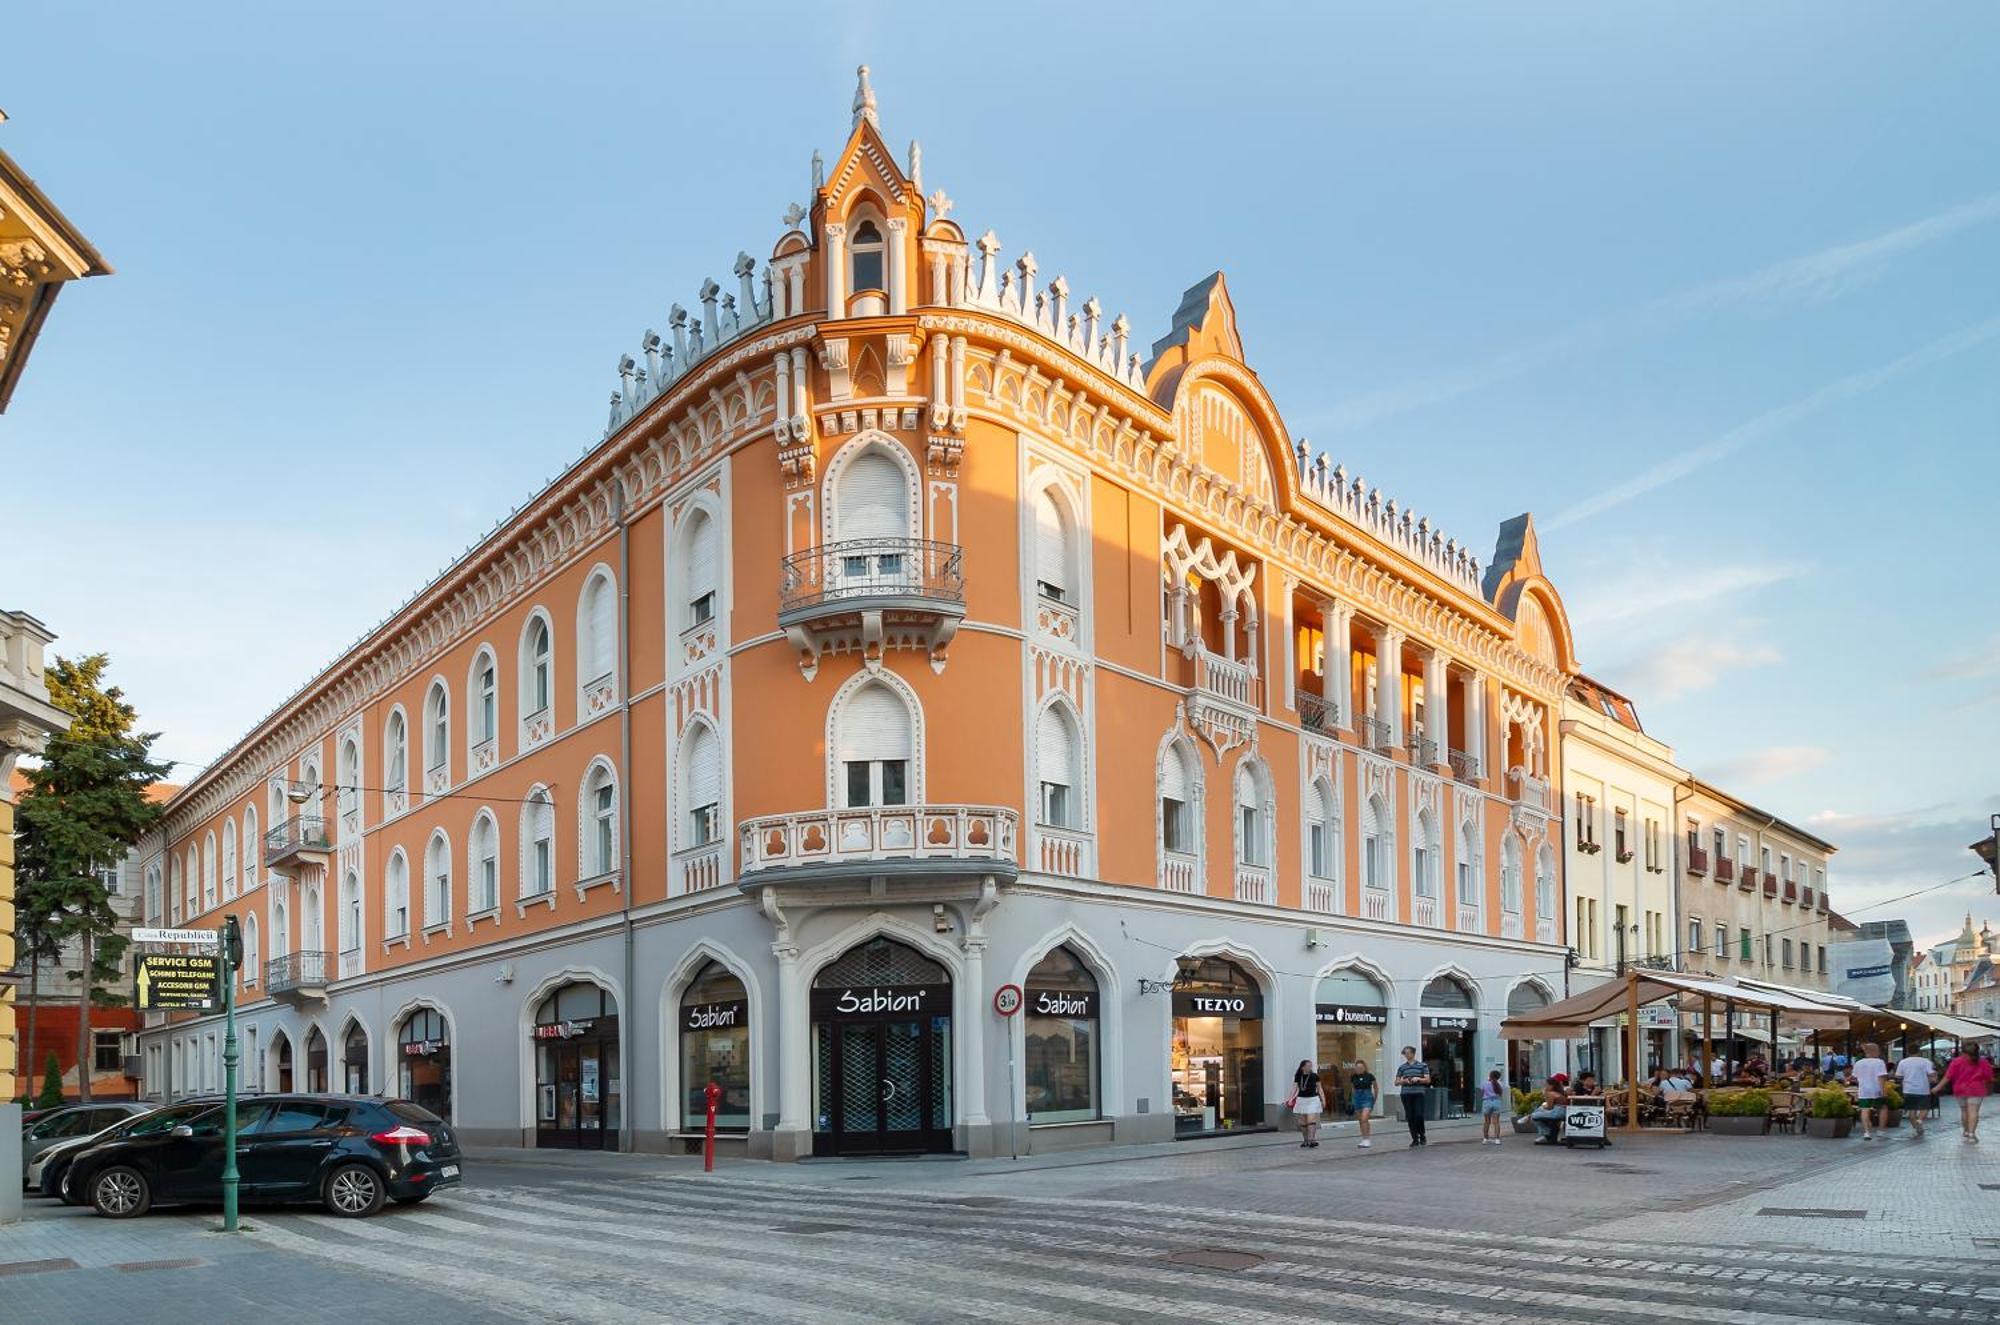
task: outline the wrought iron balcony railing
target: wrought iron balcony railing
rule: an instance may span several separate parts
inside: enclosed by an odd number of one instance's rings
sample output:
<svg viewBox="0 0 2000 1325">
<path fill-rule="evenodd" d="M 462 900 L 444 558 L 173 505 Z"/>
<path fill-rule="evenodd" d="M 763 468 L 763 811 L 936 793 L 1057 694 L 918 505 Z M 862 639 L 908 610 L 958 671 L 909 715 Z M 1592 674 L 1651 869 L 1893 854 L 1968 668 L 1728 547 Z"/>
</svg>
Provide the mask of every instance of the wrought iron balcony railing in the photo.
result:
<svg viewBox="0 0 2000 1325">
<path fill-rule="evenodd" d="M 1393 748 L 1392 732 L 1388 723 L 1372 717 L 1357 718 L 1356 727 L 1364 745 L 1371 750 L 1386 751 Z"/>
<path fill-rule="evenodd" d="M 1462 750 L 1452 749 L 1449 753 L 1450 764 L 1455 778 L 1463 782 L 1477 784 L 1481 779 L 1481 762 L 1478 756 Z"/>
<path fill-rule="evenodd" d="M 295 952 L 269 959 L 266 965 L 266 990 L 274 996 L 297 992 L 323 990 L 327 982 L 328 952 L 307 950 Z"/>
<path fill-rule="evenodd" d="M 1341 723 L 1338 702 L 1329 702 L 1321 695 L 1300 691 L 1297 696 L 1301 725 L 1306 731 L 1329 732 L 1336 730 Z"/>
<path fill-rule="evenodd" d="M 1438 742 L 1418 732 L 1410 742 L 1411 762 L 1420 766 L 1429 767 L 1439 762 L 1442 756 Z"/>
<path fill-rule="evenodd" d="M 881 599 L 906 599 L 953 604 L 961 610 L 964 600 L 963 549 L 955 544 L 904 538 L 873 538 L 841 541 L 804 550 L 783 558 L 780 615 L 822 606 Z"/>
<path fill-rule="evenodd" d="M 317 815 L 296 816 L 273 827 L 265 833 L 263 853 L 266 864 L 276 864 L 301 852 L 327 852 L 331 849 L 325 818 Z"/>
</svg>

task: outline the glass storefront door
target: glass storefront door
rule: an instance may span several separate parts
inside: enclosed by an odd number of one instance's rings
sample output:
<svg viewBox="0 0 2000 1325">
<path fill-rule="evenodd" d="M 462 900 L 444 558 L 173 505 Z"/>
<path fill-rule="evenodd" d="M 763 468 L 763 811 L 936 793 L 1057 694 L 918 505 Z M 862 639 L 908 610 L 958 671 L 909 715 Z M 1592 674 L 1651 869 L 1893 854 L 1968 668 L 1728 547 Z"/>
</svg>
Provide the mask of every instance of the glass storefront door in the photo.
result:
<svg viewBox="0 0 2000 1325">
<path fill-rule="evenodd" d="M 1376 1110 L 1382 1110 L 1385 1074 L 1383 1054 L 1388 1015 L 1384 991 L 1368 976 L 1354 969 L 1342 969 L 1320 979 L 1315 992 L 1314 1019 L 1316 1060 L 1332 1115 L 1350 1118 L 1354 1113 L 1352 1080 L 1357 1062 L 1364 1064 L 1368 1073 L 1376 1078 Z"/>
<path fill-rule="evenodd" d="M 1198 961 L 1184 960 L 1173 993 L 1173 1024 L 1170 1054 L 1176 1137 L 1265 1125 L 1262 995 L 1257 984 L 1241 967 L 1223 958 L 1210 957 Z"/>
<path fill-rule="evenodd" d="M 816 977 L 811 996 L 815 1050 L 815 1155 L 947 1153 L 952 1148 L 950 987 L 948 973 L 936 963 L 905 946 L 880 938 L 843 956 Z"/>
<path fill-rule="evenodd" d="M 594 984 L 574 983 L 553 992 L 540 1007 L 532 1033 L 537 1069 L 536 1094 L 537 1147 L 585 1149 L 616 1149 L 621 1122 L 621 1087 L 617 1006 L 611 995 Z"/>
<path fill-rule="evenodd" d="M 717 962 L 708 961 L 683 994 L 681 1018 L 682 1128 L 695 1131 L 706 1126 L 706 1087 L 712 1082 L 720 1088 L 716 1119 L 718 1131 L 748 1132 L 751 1120 L 748 1000 L 742 981 Z"/>
</svg>

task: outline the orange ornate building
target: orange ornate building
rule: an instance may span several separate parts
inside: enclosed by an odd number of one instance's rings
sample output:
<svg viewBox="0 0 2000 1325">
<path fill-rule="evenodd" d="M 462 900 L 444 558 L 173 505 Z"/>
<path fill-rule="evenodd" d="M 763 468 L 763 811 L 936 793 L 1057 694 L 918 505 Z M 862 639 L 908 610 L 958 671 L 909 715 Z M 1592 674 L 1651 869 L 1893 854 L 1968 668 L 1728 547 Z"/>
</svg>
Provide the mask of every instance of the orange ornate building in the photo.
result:
<svg viewBox="0 0 2000 1325">
<path fill-rule="evenodd" d="M 179 925 L 240 913 L 258 958 L 241 991 L 252 1082 L 394 1091 L 432 1102 L 474 1140 L 663 1147 L 697 1125 L 702 1084 L 723 1085 L 722 1121 L 756 1154 L 1033 1150 L 1265 1125 L 1302 1057 L 1386 1073 L 1397 1045 L 1422 1044 L 1447 1110 L 1503 1055 L 1495 1029 L 1522 985 L 1559 995 L 1564 963 L 1551 766 L 1556 708 L 1574 666 L 1561 602 L 1540 571 L 1532 522 L 1509 521 L 1492 563 L 1294 442 L 1245 356 L 1222 275 L 1197 283 L 1148 352 L 1120 318 L 965 229 L 884 142 L 864 75 L 850 135 L 760 269 L 747 255 L 623 360 L 604 440 L 263 722 L 173 801 L 155 863 L 158 916 Z M 149 1090 L 216 1084 L 214 1020 L 155 1025 L 144 1041 Z M 996 990 L 1024 989 L 1020 1015 L 996 1015 Z"/>
</svg>

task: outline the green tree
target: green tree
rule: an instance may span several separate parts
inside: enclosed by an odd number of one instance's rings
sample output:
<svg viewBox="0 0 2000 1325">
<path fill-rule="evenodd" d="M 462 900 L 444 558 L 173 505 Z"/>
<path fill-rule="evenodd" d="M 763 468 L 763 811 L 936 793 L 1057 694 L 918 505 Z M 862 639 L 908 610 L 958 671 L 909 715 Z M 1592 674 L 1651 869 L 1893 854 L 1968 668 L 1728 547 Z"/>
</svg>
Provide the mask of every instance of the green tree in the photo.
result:
<svg viewBox="0 0 2000 1325">
<path fill-rule="evenodd" d="M 87 1101 L 92 1060 L 90 1010 L 93 1002 L 108 1005 L 121 1000 L 104 986 L 116 977 L 126 940 L 116 933 L 117 917 L 102 873 L 116 867 L 160 812 L 145 793 L 168 770 L 149 753 L 158 733 L 135 733 L 136 712 L 117 687 L 103 684 L 109 656 L 97 654 L 73 661 L 59 658 L 45 671 L 52 702 L 71 717 L 70 730 L 50 738 L 38 766 L 28 770 L 29 785 L 17 812 L 17 902 L 21 928 L 49 950 L 73 941 L 80 955 L 79 969 L 69 974 L 80 981 L 78 1048 L 80 1098 Z"/>
<path fill-rule="evenodd" d="M 40 1093 L 36 1101 L 36 1106 L 45 1109 L 60 1107 L 64 1100 L 59 1063 L 56 1053 L 52 1049 L 46 1056 L 43 1082 Z"/>
</svg>

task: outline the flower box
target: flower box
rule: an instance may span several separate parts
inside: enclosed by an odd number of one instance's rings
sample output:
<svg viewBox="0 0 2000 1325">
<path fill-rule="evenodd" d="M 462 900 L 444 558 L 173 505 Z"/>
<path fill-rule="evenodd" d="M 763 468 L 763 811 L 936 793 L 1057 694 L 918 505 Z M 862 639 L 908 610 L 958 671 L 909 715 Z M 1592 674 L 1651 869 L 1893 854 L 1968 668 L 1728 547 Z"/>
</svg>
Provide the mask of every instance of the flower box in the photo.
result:
<svg viewBox="0 0 2000 1325">
<path fill-rule="evenodd" d="M 1714 1135 L 1731 1136 L 1761 1136 L 1767 1132 L 1769 1124 L 1768 1117 L 1759 1115 L 1723 1116 L 1711 1115 L 1708 1128 Z"/>
<path fill-rule="evenodd" d="M 1805 1120 L 1806 1134 L 1810 1137 L 1825 1139 L 1840 1139 L 1848 1137 L 1851 1133 L 1854 1121 L 1853 1117 L 1837 1118 L 1824 1118 L 1810 1117 Z"/>
</svg>

